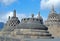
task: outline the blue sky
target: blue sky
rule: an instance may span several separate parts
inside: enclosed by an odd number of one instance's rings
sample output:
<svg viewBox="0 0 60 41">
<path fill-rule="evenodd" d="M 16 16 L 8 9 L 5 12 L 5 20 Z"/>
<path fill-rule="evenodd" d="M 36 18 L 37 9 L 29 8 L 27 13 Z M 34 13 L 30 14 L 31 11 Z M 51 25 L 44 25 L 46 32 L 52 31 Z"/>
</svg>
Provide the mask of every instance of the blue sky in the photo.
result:
<svg viewBox="0 0 60 41">
<path fill-rule="evenodd" d="M 55 9 L 57 12 L 58 14 L 59 12 L 59 7 L 60 1 L 58 0 L 0 0 L 0 22 L 6 22 L 7 21 L 7 17 L 10 16 L 12 16 L 13 12 L 14 9 L 16 9 L 17 13 L 17 17 L 18 15 L 19 19 L 26 17 L 29 17 L 33 12 L 36 17 L 37 15 L 40 10 L 40 13 L 44 20 L 46 20 L 47 17 L 49 13 L 51 6 L 54 5 Z M 53 2 L 54 2 L 54 3 L 53 4 Z"/>
</svg>

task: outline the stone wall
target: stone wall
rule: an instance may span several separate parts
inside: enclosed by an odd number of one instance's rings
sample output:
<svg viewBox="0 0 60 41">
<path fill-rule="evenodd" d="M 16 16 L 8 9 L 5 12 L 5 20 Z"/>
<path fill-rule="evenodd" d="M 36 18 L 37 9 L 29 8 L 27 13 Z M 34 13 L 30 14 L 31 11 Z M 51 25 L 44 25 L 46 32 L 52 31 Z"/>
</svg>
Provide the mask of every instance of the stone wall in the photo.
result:
<svg viewBox="0 0 60 41">
<path fill-rule="evenodd" d="M 58 26 L 59 25 L 54 25 L 52 26 L 48 26 L 48 30 L 52 35 L 54 37 L 60 38 L 60 25 Z"/>
</svg>

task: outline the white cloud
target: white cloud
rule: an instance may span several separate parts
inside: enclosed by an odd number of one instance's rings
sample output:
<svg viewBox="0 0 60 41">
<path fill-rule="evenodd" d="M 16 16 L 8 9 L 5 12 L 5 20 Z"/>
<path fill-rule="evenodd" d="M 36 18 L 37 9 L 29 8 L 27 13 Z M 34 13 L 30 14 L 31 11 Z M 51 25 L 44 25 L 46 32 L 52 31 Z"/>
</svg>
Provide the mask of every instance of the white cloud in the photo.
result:
<svg viewBox="0 0 60 41">
<path fill-rule="evenodd" d="M 1 22 L 6 22 L 8 18 L 8 16 L 12 16 L 13 12 L 8 12 L 6 13 L 2 15 L 1 14 L 0 21 Z"/>
<path fill-rule="evenodd" d="M 6 20 L 7 21 L 9 16 L 12 17 L 13 16 L 13 12 L 12 11 L 10 12 L 5 13 L 7 14 L 1 15 L 0 20 L 0 22 L 5 22 L 6 24 Z M 26 17 L 27 16 L 23 13 L 19 14 L 21 13 L 18 13 L 16 14 L 20 21 L 21 19 Z"/>
<path fill-rule="evenodd" d="M 17 1 L 18 0 L 0 0 L 1 3 L 5 5 L 9 5 Z"/>
<path fill-rule="evenodd" d="M 53 7 L 52 6 L 53 4 L 55 8 L 60 7 L 60 0 L 41 0 L 41 5 L 40 5 L 42 9 L 49 8 Z"/>
</svg>

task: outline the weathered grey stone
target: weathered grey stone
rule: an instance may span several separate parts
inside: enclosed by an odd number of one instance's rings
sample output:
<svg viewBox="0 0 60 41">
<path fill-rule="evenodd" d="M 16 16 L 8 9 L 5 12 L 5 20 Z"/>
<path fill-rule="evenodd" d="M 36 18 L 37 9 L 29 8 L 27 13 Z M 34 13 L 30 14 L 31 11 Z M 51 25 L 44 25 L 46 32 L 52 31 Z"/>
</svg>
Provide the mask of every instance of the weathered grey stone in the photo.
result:
<svg viewBox="0 0 60 41">
<path fill-rule="evenodd" d="M 38 15 L 36 19 L 33 14 L 31 18 L 23 18 L 20 23 L 20 21 L 19 20 L 17 16 L 16 18 L 16 11 L 14 9 L 14 12 L 13 17 L 10 18 L 9 16 L 8 20 L 1 33 L 2 36 L 6 36 L 11 37 L 11 38 L 12 40 L 10 41 L 14 40 L 12 41 L 15 41 L 12 37 L 15 37 L 19 39 L 27 37 L 26 38 L 30 37 L 28 38 L 34 38 L 32 37 L 37 38 L 48 38 L 46 39 L 51 38 L 49 39 L 53 38 L 51 34 L 48 32 L 48 28 L 43 24 L 43 20 L 41 16 L 40 17 L 40 13 L 39 11 Z M 6 41 L 8 41 L 7 39 Z"/>
<path fill-rule="evenodd" d="M 49 15 L 47 21 L 46 19 L 45 24 L 48 28 L 48 31 L 55 37 L 60 37 L 60 29 L 59 31 L 60 27 L 60 14 L 57 14 L 55 10 L 54 11 L 54 7 L 52 7 L 52 8 Z"/>
</svg>

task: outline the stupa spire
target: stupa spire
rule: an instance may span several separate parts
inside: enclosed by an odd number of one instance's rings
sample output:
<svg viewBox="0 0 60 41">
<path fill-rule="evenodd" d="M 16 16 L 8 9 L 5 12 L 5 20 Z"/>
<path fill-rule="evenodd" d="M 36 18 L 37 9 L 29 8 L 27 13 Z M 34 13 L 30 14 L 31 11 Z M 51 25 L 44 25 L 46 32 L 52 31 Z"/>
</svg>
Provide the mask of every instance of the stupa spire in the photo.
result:
<svg viewBox="0 0 60 41">
<path fill-rule="evenodd" d="M 8 20 L 10 20 L 10 16 L 9 15 Z"/>
<path fill-rule="evenodd" d="M 52 5 L 51 8 L 50 14 L 56 14 L 55 7 L 54 9 L 54 5 Z"/>
<path fill-rule="evenodd" d="M 38 13 L 38 18 L 40 18 L 40 10 Z"/>
<path fill-rule="evenodd" d="M 16 17 L 16 10 L 14 10 L 13 15 L 13 17 Z"/>
<path fill-rule="evenodd" d="M 33 19 L 34 15 L 34 14 L 31 15 Z"/>
<path fill-rule="evenodd" d="M 54 5 L 52 5 L 52 11 L 54 11 Z"/>
</svg>

